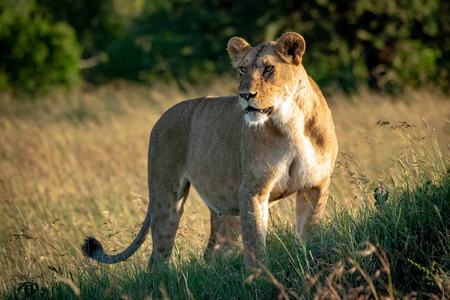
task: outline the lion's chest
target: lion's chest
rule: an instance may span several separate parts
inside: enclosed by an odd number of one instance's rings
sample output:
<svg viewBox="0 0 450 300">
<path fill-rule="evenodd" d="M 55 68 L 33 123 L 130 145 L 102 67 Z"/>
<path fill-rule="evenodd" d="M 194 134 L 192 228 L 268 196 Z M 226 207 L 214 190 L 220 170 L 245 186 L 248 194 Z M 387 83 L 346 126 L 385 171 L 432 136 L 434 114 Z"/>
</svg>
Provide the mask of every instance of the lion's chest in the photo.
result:
<svg viewBox="0 0 450 300">
<path fill-rule="evenodd" d="M 312 144 L 310 140 L 305 136 L 301 136 L 301 142 L 298 144 L 295 158 L 290 166 L 289 172 L 292 178 L 291 179 L 299 184 L 300 188 L 307 187 L 313 187 L 319 184 L 323 179 L 323 177 L 327 176 L 329 172 L 328 162 L 326 160 L 317 150 Z"/>
<path fill-rule="evenodd" d="M 278 168 L 278 175 L 275 179 L 269 197 L 269 201 L 277 200 L 288 196 L 302 189 L 312 187 L 318 186 L 329 173 L 329 164 L 315 149 L 308 138 L 303 136 L 298 143 L 289 145 L 289 152 L 285 155 L 284 159 L 280 161 Z"/>
</svg>

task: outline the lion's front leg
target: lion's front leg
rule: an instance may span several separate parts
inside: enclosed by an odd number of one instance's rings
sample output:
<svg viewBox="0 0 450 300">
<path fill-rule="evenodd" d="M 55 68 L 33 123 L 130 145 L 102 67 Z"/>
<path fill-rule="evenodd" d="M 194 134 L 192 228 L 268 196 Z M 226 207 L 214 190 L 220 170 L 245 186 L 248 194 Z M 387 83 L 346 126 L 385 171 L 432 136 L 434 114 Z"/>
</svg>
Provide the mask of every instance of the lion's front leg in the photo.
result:
<svg viewBox="0 0 450 300">
<path fill-rule="evenodd" d="M 268 221 L 268 195 L 256 195 L 241 187 L 239 194 L 239 203 L 241 227 L 242 236 L 244 248 L 244 263 L 250 266 L 254 266 L 255 262 L 254 258 L 261 261 L 266 259 L 265 243 Z"/>
</svg>

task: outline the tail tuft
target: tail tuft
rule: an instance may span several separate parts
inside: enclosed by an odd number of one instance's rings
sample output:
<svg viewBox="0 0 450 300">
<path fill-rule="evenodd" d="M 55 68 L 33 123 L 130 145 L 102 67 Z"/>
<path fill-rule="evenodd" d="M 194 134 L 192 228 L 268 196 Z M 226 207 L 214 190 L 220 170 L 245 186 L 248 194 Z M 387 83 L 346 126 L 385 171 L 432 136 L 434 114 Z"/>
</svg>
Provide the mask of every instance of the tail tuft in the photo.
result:
<svg viewBox="0 0 450 300">
<path fill-rule="evenodd" d="M 105 253 L 101 244 L 99 241 L 92 237 L 87 237 L 84 244 L 83 244 L 81 248 L 84 255 L 91 258 L 96 259 L 97 259 Z"/>
</svg>

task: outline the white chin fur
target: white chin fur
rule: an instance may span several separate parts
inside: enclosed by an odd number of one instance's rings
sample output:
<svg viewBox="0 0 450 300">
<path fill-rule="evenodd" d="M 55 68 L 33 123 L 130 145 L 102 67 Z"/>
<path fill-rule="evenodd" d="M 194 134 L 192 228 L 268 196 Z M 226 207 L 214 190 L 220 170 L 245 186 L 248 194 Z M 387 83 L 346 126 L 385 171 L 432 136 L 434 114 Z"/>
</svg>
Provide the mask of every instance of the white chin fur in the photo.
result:
<svg viewBox="0 0 450 300">
<path fill-rule="evenodd" d="M 268 119 L 269 118 L 267 114 L 263 114 L 258 112 L 249 112 L 247 113 L 246 113 L 244 118 L 245 118 L 246 123 L 253 126 L 260 126 L 264 124 Z"/>
</svg>

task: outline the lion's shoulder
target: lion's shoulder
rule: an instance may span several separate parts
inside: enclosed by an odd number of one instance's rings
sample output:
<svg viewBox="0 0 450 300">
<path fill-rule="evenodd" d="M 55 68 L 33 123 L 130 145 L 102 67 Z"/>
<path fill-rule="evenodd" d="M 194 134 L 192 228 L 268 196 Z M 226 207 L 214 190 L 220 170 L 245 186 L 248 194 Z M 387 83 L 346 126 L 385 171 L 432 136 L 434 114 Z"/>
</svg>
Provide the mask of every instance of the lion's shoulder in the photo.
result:
<svg viewBox="0 0 450 300">
<path fill-rule="evenodd" d="M 309 76 L 308 75 L 308 79 L 313 93 L 322 97 L 323 97 L 322 91 L 321 90 L 315 81 Z"/>
</svg>

